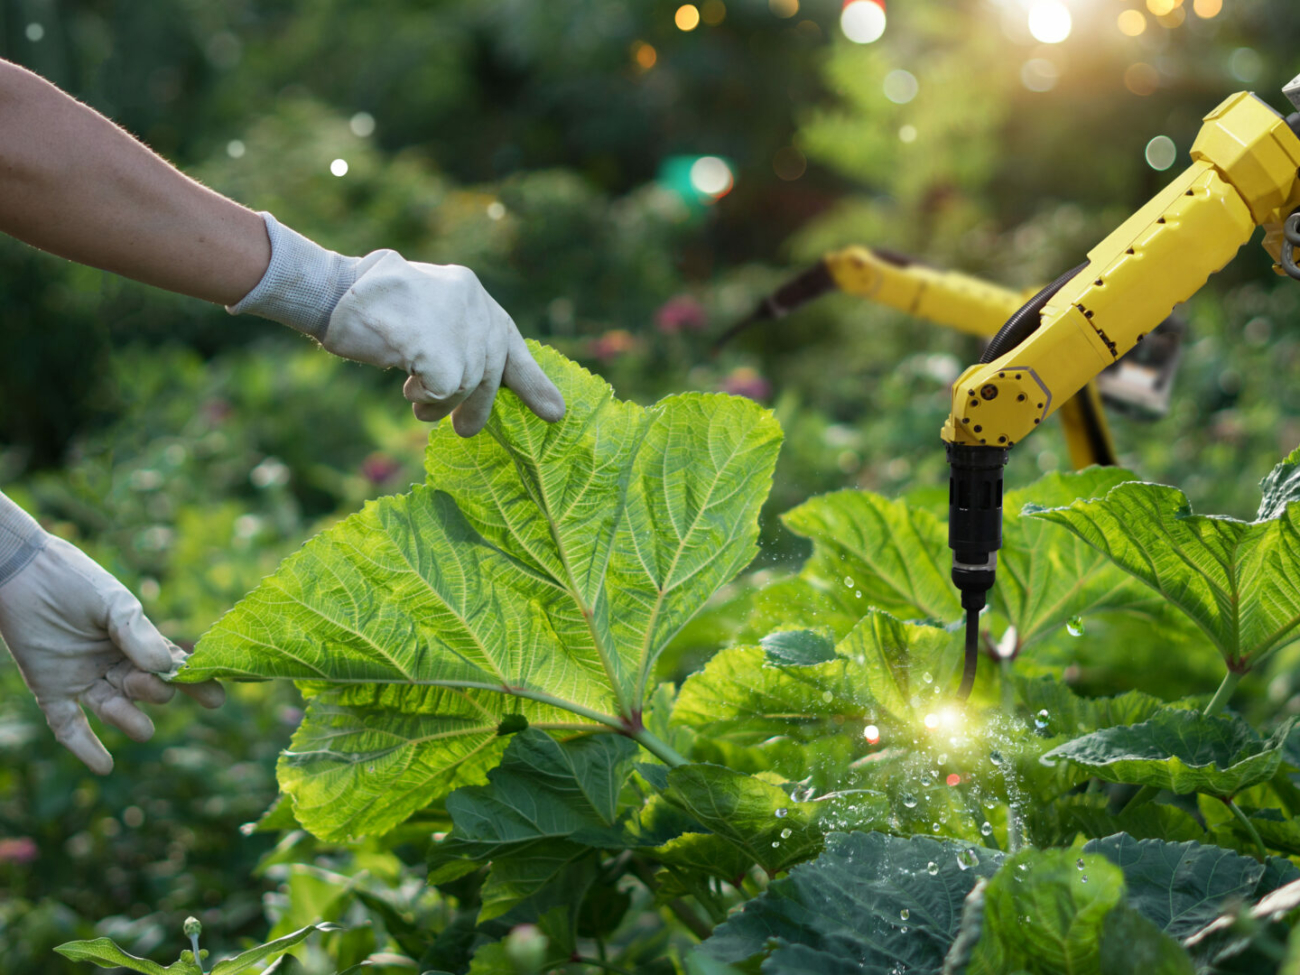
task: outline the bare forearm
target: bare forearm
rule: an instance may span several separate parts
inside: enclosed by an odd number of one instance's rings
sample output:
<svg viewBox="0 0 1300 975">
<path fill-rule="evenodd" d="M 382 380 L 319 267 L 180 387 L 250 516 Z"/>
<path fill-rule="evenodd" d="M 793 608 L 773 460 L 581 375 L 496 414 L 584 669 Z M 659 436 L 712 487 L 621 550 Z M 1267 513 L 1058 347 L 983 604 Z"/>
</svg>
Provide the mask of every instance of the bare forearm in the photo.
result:
<svg viewBox="0 0 1300 975">
<path fill-rule="evenodd" d="M 54 254 L 176 292 L 222 304 L 235 304 L 257 284 L 270 261 L 270 247 L 262 219 L 256 214 L 189 179 L 113 123 L 22 68 L 0 61 L 0 231 Z"/>
</svg>

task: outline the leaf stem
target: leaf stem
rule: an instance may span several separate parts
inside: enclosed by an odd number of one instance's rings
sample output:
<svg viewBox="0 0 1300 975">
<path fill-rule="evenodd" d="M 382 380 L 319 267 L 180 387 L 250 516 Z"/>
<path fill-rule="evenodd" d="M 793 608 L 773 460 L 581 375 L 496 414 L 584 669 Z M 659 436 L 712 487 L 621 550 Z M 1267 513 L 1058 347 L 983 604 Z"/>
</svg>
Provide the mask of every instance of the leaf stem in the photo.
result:
<svg viewBox="0 0 1300 975">
<path fill-rule="evenodd" d="M 1229 670 L 1226 674 L 1215 694 L 1202 713 L 1205 717 L 1214 716 L 1224 710 L 1237 685 L 1245 675 L 1241 672 Z"/>
<path fill-rule="evenodd" d="M 1204 717 L 1215 716 L 1224 710 L 1236 687 L 1246 674 L 1230 670 L 1226 674 L 1211 700 L 1201 712 Z M 1123 812 L 1135 809 L 1155 798 L 1160 790 L 1152 785 L 1144 785 L 1124 807 Z"/>
<path fill-rule="evenodd" d="M 666 905 L 684 926 L 702 942 L 712 934 L 712 927 L 690 908 L 690 906 L 678 898 L 670 901 Z M 654 879 L 652 870 L 649 864 L 635 856 L 631 862 L 631 870 L 653 895 L 657 891 L 658 885 Z"/>
<path fill-rule="evenodd" d="M 669 766 L 673 768 L 689 764 L 688 760 L 643 726 L 631 730 L 624 728 L 624 733 L 637 742 Z"/>
<path fill-rule="evenodd" d="M 1267 850 L 1255 826 L 1232 799 L 1223 799 L 1225 803 L 1254 842 L 1261 860 L 1267 860 Z"/>
</svg>

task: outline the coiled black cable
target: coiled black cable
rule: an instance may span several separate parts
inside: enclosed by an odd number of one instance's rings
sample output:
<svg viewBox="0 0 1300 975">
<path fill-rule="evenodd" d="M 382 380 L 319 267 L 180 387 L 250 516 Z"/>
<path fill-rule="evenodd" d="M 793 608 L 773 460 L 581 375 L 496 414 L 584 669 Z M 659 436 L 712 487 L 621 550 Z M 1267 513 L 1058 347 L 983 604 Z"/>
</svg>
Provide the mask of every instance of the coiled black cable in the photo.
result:
<svg viewBox="0 0 1300 975">
<path fill-rule="evenodd" d="M 1041 312 L 1051 297 L 1088 266 L 1089 262 L 1084 263 L 1067 272 L 1045 287 L 1011 316 L 986 348 L 980 359 L 981 364 L 990 363 L 1018 346 L 1041 326 Z"/>
</svg>

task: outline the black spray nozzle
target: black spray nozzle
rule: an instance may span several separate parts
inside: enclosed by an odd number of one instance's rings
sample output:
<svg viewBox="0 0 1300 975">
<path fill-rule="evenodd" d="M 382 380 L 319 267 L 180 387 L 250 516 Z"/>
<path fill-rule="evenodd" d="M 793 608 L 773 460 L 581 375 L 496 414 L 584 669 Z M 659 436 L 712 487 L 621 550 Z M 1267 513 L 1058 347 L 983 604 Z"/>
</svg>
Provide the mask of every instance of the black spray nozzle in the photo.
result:
<svg viewBox="0 0 1300 975">
<path fill-rule="evenodd" d="M 761 301 L 757 308 L 748 316 L 729 328 L 716 339 L 713 345 L 714 355 L 727 343 L 754 324 L 783 317 L 802 305 L 836 289 L 837 285 L 826 262 L 822 261 L 786 283 Z"/>
<path fill-rule="evenodd" d="M 995 580 L 998 549 L 1001 545 L 1002 517 L 1003 470 L 1008 458 L 1008 448 L 947 443 L 946 447 L 950 469 L 949 492 L 949 545 L 953 552 L 952 580 L 961 594 L 961 604 L 966 613 L 965 657 L 962 681 L 957 693 L 959 699 L 965 700 L 972 690 L 978 663 L 978 618 Z"/>
</svg>

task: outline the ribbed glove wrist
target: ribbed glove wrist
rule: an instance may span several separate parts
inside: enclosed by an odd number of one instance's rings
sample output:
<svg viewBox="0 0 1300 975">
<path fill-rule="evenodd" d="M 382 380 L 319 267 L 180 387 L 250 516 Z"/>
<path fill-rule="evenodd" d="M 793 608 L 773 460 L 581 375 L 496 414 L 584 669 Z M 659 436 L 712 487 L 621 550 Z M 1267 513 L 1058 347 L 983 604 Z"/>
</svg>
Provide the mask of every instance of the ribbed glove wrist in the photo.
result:
<svg viewBox="0 0 1300 975">
<path fill-rule="evenodd" d="M 0 586 L 2 586 L 27 565 L 44 547 L 48 536 L 35 520 L 7 497 L 0 493 Z"/>
<path fill-rule="evenodd" d="M 253 290 L 235 305 L 226 307 L 230 314 L 252 314 L 281 323 L 313 337 L 319 341 L 323 339 L 331 315 L 340 300 L 356 280 L 360 258 L 343 256 L 320 246 L 281 224 L 269 213 L 261 212 L 272 248 L 271 261 L 262 279 Z"/>
</svg>

